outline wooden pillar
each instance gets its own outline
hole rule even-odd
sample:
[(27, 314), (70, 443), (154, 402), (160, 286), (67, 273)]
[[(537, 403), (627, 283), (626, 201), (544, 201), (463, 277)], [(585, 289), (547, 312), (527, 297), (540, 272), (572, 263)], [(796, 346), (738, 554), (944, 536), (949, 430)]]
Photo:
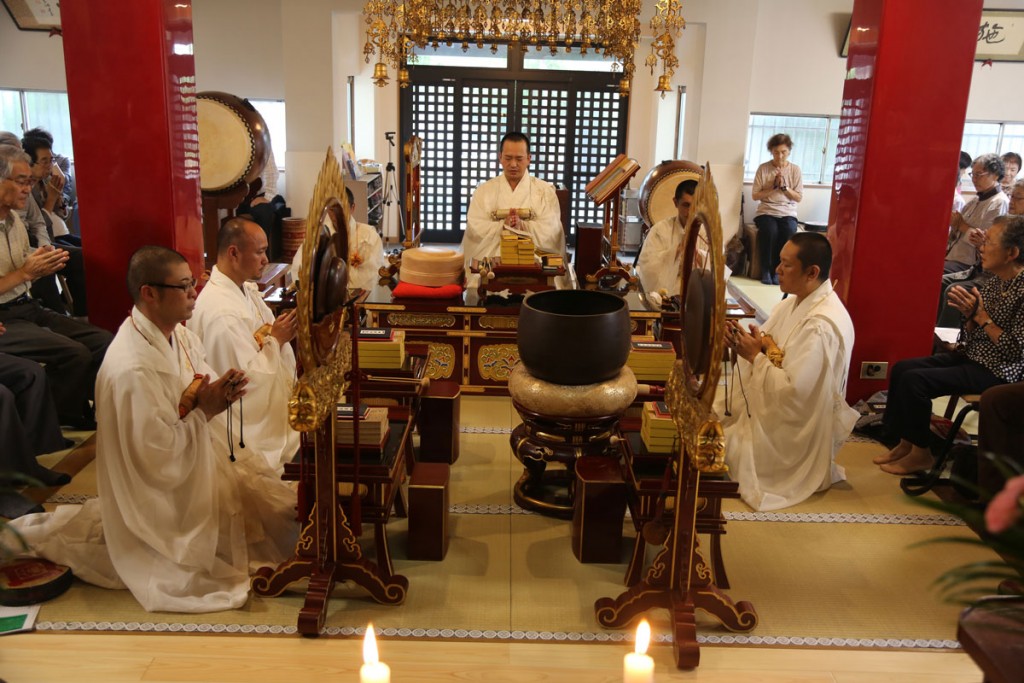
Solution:
[(196, 116), (191, 0), (64, 0), (61, 4), (64, 49), (80, 211), (91, 322), (114, 330), (129, 313), (131, 302), (125, 282), (128, 258), (139, 246), (157, 244), (175, 249), (186, 256), (196, 275), (202, 274), (203, 257)]
[(930, 353), (939, 295), (947, 232), (983, 0), (855, 0), (853, 11), (829, 231), (834, 250), (833, 278), (853, 320), (856, 333), (847, 397), (851, 403), (887, 386), (887, 381), (859, 379), (862, 362), (893, 361)]

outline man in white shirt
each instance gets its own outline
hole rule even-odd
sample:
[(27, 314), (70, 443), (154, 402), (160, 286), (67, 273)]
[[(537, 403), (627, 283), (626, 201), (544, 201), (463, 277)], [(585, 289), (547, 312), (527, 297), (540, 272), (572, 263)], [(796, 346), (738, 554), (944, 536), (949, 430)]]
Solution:
[(219, 231), (217, 260), (208, 282), (199, 296), (192, 317), (187, 324), (188, 329), (197, 334), (206, 348), (208, 361), (215, 372), (223, 373), (232, 368), (243, 369), (249, 381), (245, 403), (254, 408), (237, 412), (233, 417), (235, 434), (244, 435), (246, 446), (265, 458), (271, 468), (278, 471), (295, 456), (299, 446), (300, 434), (289, 426), (287, 404), (290, 398), (296, 370), (295, 355), (289, 343), (295, 336), (297, 324), (295, 310), (288, 311), (275, 318), (252, 281), (258, 278), (266, 267), (268, 243), (263, 229), (255, 222), (240, 218), (233, 218), (225, 223)]
[[(766, 511), (792, 506), (846, 478), (844, 470), (834, 462), (835, 454), (850, 433), (858, 415), (846, 402), (844, 397), (854, 337), (853, 323), (828, 280), (832, 257), (831, 246), (824, 235), (806, 232), (794, 235), (783, 247), (777, 272), (781, 291), (791, 295), (775, 307), (761, 331), (753, 324), (747, 333), (736, 323), (726, 323), (726, 341), (739, 354), (737, 372), (741, 374), (742, 404), (733, 399), (730, 414), (722, 420), (726, 436), (726, 459), (732, 478), (738, 481), (741, 498), (755, 510)], [(769, 335), (783, 354), (780, 359), (762, 335)]]
[(697, 187), (697, 181), (692, 179), (680, 182), (676, 187), (673, 200), (678, 214), (663, 219), (655, 224), (647, 235), (637, 260), (636, 269), (645, 292), (670, 297), (680, 294), (681, 262), (684, 231)]
[[(502, 175), (482, 183), (473, 194), (467, 214), (467, 224), (462, 244), (467, 267), (474, 266), (487, 257), (492, 260), (500, 257), (501, 235), (503, 227), (529, 235), (538, 249), (561, 255), (565, 254), (565, 240), (558, 200), (553, 186), (530, 175), (528, 170), (531, 159), (528, 137), (518, 132), (510, 132), (503, 137), (499, 146), (499, 162), (503, 170)], [(529, 219), (524, 215), (529, 210)]]

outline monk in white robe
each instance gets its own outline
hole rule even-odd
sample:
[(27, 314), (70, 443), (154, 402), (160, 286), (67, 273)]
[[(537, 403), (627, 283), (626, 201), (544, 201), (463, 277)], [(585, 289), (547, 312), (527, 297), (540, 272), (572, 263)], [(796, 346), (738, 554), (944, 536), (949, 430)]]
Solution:
[(648, 294), (656, 294), (661, 298), (680, 295), (681, 264), (684, 230), (693, 202), (697, 184), (696, 180), (684, 180), (676, 186), (673, 202), (677, 210), (677, 214), (658, 221), (647, 234), (636, 263), (636, 270), (644, 290)]
[[(383, 243), (376, 229), (371, 225), (357, 222), (354, 217), (354, 198), (350, 189), (346, 187), (346, 193), (349, 204), (348, 243), (349, 254), (348, 265), (349, 289), (370, 289), (375, 286), (379, 279), (379, 271), (385, 261)], [(298, 279), (303, 256), (301, 247), (295, 254), (290, 271), (293, 279)], [(329, 230), (333, 235), (337, 228), (328, 216), (327, 224)]]
[[(511, 132), (501, 139), (499, 161), (503, 170), (502, 175), (484, 182), (474, 191), (467, 214), (467, 225), (462, 244), (467, 267), (474, 266), (485, 258), (494, 259), (500, 257), (501, 234), (504, 227), (529, 236), (539, 250), (565, 256), (565, 239), (557, 196), (552, 185), (531, 176), (528, 171), (530, 161), (529, 142), (525, 135)], [(508, 213), (503, 217), (495, 219), (495, 212)], [(530, 218), (524, 217), (525, 210), (529, 210)]]
[(252, 221), (236, 218), (225, 222), (218, 234), (218, 259), (209, 280), (198, 297), (193, 315), (186, 325), (203, 341), (209, 364), (218, 375), (232, 368), (243, 369), (249, 382), (243, 408), (232, 415), (234, 433), (243, 435), (245, 445), (264, 458), (272, 470), (281, 472), (285, 463), (293, 459), (299, 447), (300, 435), (288, 425), (288, 403), (295, 377), (296, 365), (294, 353), (289, 343), (295, 336), (297, 321), (294, 309), (275, 318), (252, 280), (258, 278), (267, 265), (267, 239), (261, 227)]
[[(847, 405), (844, 396), (854, 337), (852, 321), (828, 280), (832, 249), (824, 236), (814, 233), (798, 233), (784, 246), (778, 271), (781, 291), (791, 294), (773, 310), (761, 331), (751, 324), (749, 334), (736, 324), (726, 323), (726, 341), (740, 356), (735, 387), (744, 388), (732, 394), (731, 416), (722, 418), (726, 436), (726, 460), (732, 478), (738, 481), (741, 498), (755, 510), (766, 511), (792, 506), (846, 478), (844, 470), (835, 463), (835, 454), (849, 435), (859, 414)], [(769, 335), (784, 355), (777, 366), (769, 356), (777, 355), (761, 335)], [(718, 405), (718, 415), (725, 415), (724, 406)]]
[(79, 578), (107, 588), (129, 588), (145, 610), (198, 613), (233, 609), (247, 602), (250, 564), (277, 563), (288, 557), (298, 531), (290, 507), (295, 503), (289, 489), (266, 475), (268, 469), (262, 459), (238, 451), (238, 462), (231, 462), (228, 453), (214, 444), (213, 433), (227, 429), (221, 414), (245, 392), (245, 374), (233, 368), (214, 382), (200, 340), (178, 323), (188, 318), (195, 303), (195, 281), (183, 256), (163, 247), (143, 247), (131, 258), (128, 283), (137, 304), (119, 330), (98, 376), (96, 393), (98, 498), (82, 506), (61, 506), (54, 512), (23, 517), (14, 522), (36, 554), (70, 567)]

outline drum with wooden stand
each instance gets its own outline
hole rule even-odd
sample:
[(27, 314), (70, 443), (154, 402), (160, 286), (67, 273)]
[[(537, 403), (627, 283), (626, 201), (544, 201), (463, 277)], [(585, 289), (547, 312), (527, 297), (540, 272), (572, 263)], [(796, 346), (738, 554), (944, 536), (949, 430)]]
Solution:
[(249, 101), (227, 93), (215, 91), (205, 91), (197, 94), (197, 108), (199, 143), (200, 183), (203, 199), (203, 228), (207, 267), (211, 267), (216, 258), (216, 237), (220, 224), (220, 210), (226, 210), (229, 217), (250, 192), (252, 184), (258, 181), (267, 163), (270, 152), (270, 137), (264, 119)]

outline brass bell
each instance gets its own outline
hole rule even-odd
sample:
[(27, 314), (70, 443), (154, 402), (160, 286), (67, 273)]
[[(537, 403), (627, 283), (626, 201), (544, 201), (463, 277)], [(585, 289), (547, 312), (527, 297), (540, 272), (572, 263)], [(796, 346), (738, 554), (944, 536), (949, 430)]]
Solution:
[(387, 85), (388, 81), (388, 73), (386, 63), (379, 62), (375, 64), (373, 76), (373, 80), (378, 87), (383, 87)]
[(657, 86), (655, 89), (656, 92), (663, 92), (661, 93), (671, 92), (670, 76), (664, 74), (659, 77)]
[(406, 88), (410, 85), (411, 81), (409, 71), (405, 68), (401, 68), (398, 73), (398, 85), (402, 88)]
[(619, 93), (622, 97), (629, 96), (631, 89), (631, 82), (629, 78), (624, 77), (619, 80)]

